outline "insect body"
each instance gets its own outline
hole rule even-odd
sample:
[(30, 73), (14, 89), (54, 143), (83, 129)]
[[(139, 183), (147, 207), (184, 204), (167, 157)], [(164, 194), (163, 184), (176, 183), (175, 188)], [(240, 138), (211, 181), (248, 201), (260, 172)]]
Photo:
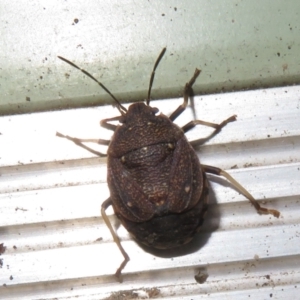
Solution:
[(156, 110), (142, 103), (132, 104), (122, 121), (123, 125), (117, 128), (108, 149), (108, 183), (110, 190), (110, 196), (116, 214), (127, 229), (137, 240), (151, 247), (160, 248), (172, 248), (186, 243), (191, 240), (198, 228), (202, 222), (202, 214), (206, 210), (207, 196), (205, 175), (201, 169), (197, 155), (185, 137), (184, 132), (167, 117), (163, 115), (155, 115)]
[[(158, 113), (158, 109), (150, 106), (150, 96), (156, 68), (167, 49), (163, 48), (154, 66), (151, 76), (146, 104), (141, 102), (132, 104), (127, 110), (102, 83), (98, 81), (90, 74), (62, 57), (58, 57), (80, 70), (99, 84), (114, 100), (121, 115), (113, 118), (102, 120), (100, 125), (114, 131), (113, 139), (107, 140), (79, 139), (57, 133), (58, 136), (66, 138), (78, 145), (100, 156), (107, 156), (86, 146), (83, 142), (95, 142), (101, 144), (108, 145), (107, 158), (107, 179), (110, 192), (110, 196), (102, 205), (101, 213), (113, 237), (124, 257), (124, 260), (116, 272), (117, 277), (121, 280), (121, 272), (129, 260), (129, 256), (125, 251), (105, 212), (108, 207), (112, 205), (115, 213), (123, 225), (132, 235), (136, 240), (150, 247), (162, 249), (166, 249), (178, 247), (191, 241), (201, 226), (208, 204), (208, 184), (206, 172), (225, 177), (246, 197), (250, 200), (260, 214), (270, 214), (279, 217), (278, 211), (261, 207), (257, 201), (237, 182), (226, 172), (216, 167), (201, 165), (193, 147), (201, 143), (197, 141), (190, 142), (185, 138), (185, 133), (197, 125), (211, 126), (214, 130), (206, 140), (211, 138), (230, 122), (236, 121), (236, 116), (232, 116), (219, 124), (211, 123), (199, 120), (191, 121), (181, 128), (172, 122), (186, 109), (193, 85), (201, 70), (196, 69), (192, 78), (185, 86), (183, 93), (184, 101), (169, 117)], [(113, 125), (111, 121), (119, 121), (120, 125)]]

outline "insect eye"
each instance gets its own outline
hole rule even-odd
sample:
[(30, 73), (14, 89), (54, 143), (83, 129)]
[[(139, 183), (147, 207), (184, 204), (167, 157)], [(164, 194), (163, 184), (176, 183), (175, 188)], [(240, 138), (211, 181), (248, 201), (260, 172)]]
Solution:
[(119, 123), (123, 123), (122, 124), (126, 122), (126, 120), (125, 116), (120, 116), (119, 121)]
[(151, 111), (154, 116), (156, 113), (158, 113), (159, 109), (155, 107), (151, 107)]

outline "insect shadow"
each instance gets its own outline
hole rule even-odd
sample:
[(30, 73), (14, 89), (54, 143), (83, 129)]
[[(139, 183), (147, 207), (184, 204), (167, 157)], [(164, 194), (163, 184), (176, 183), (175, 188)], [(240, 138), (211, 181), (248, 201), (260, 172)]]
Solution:
[[(95, 139), (80, 139), (57, 133), (57, 136), (68, 139), (77, 145), (101, 157), (107, 156), (107, 181), (110, 192), (110, 197), (104, 201), (101, 207), (101, 214), (113, 238), (124, 258), (116, 272), (117, 279), (122, 282), (121, 273), (130, 259), (122, 244), (106, 213), (107, 207), (112, 206), (117, 217), (134, 239), (149, 251), (154, 249), (156, 255), (160, 255), (164, 252), (175, 256), (193, 252), (205, 244), (210, 234), (202, 234), (200, 239), (195, 239), (202, 226), (208, 207), (208, 202), (216, 200), (208, 197), (210, 189), (206, 174), (211, 174), (224, 177), (241, 193), (251, 202), (259, 214), (271, 214), (278, 218), (279, 212), (275, 210), (262, 207), (245, 188), (229, 174), (220, 168), (201, 164), (194, 148), (202, 145), (221, 131), (228, 123), (236, 121), (235, 114), (218, 124), (200, 120), (193, 120), (181, 127), (177, 126), (174, 121), (180, 114), (184, 112), (193, 93), (192, 87), (200, 73), (200, 69), (195, 69), (193, 76), (185, 85), (183, 91), (183, 102), (169, 116), (159, 113), (157, 108), (150, 106), (150, 97), (156, 69), (167, 49), (163, 48), (155, 63), (151, 74), (146, 103), (142, 102), (131, 104), (127, 110), (105, 86), (89, 73), (63, 57), (59, 58), (81, 71), (100, 85), (114, 100), (120, 115), (102, 120), (100, 125), (114, 132), (111, 140)], [(207, 137), (192, 141), (187, 140), (185, 133), (199, 125), (209, 127), (214, 130)], [(84, 144), (90, 142), (108, 146), (107, 154), (100, 153)], [(119, 121), (119, 125), (114, 125), (115, 121)]]
[(212, 234), (214, 232), (218, 230), (221, 218), (221, 214), (214, 191), (210, 189), (208, 197), (208, 208), (205, 216), (205, 220), (198, 233), (196, 233), (192, 241), (179, 247), (168, 249), (160, 249), (152, 248), (143, 244), (138, 241), (136, 241), (139, 245), (144, 251), (156, 256), (164, 258), (170, 258), (188, 255), (196, 252), (204, 246), (206, 245)]

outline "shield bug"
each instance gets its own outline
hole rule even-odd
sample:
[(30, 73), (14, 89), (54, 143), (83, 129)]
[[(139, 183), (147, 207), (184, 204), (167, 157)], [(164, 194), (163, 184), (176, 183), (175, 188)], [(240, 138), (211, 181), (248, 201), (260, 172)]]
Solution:
[[(115, 273), (121, 282), (121, 273), (129, 260), (129, 256), (123, 248), (119, 239), (106, 214), (106, 209), (112, 205), (115, 213), (123, 225), (137, 241), (153, 248), (164, 249), (174, 248), (190, 242), (201, 227), (208, 205), (208, 198), (209, 188), (206, 173), (209, 173), (224, 177), (241, 193), (252, 203), (259, 214), (271, 214), (278, 218), (280, 213), (276, 210), (261, 207), (251, 194), (226, 172), (216, 167), (201, 164), (193, 147), (200, 145), (221, 131), (228, 123), (236, 120), (236, 116), (232, 116), (218, 124), (197, 120), (191, 121), (181, 128), (172, 122), (187, 108), (189, 98), (192, 93), (192, 87), (196, 79), (200, 75), (200, 70), (196, 69), (193, 76), (183, 89), (183, 103), (168, 117), (162, 114), (158, 114), (158, 109), (150, 106), (151, 91), (156, 69), (166, 50), (164, 47), (155, 63), (151, 75), (146, 103), (142, 102), (131, 104), (127, 110), (106, 87), (89, 73), (68, 60), (59, 56), (63, 61), (80, 70), (96, 82), (112, 97), (120, 114), (119, 116), (102, 120), (100, 125), (115, 132), (110, 140), (80, 139), (57, 133), (57, 136), (69, 139), (78, 145), (99, 156), (107, 156), (107, 181), (111, 196), (103, 202), (101, 210), (102, 216), (123, 256), (124, 260)], [(190, 142), (185, 138), (185, 133), (198, 125), (213, 127), (213, 131), (207, 138)], [(94, 142), (108, 146), (107, 154), (100, 153), (85, 145), (84, 142)], [(119, 125), (112, 124), (113, 121), (119, 121)]]

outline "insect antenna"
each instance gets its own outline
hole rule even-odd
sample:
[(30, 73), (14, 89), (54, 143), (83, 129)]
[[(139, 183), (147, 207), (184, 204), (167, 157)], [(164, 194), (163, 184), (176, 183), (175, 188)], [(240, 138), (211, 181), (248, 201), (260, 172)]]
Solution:
[(149, 85), (147, 100), (146, 101), (147, 105), (149, 105), (150, 101), (151, 89), (153, 84), (155, 73), (155, 71), (160, 61), (164, 55), (166, 51), (166, 47), (164, 48), (163, 48), (155, 63), (154, 67), (152, 71)]
[(117, 104), (117, 107), (119, 111), (122, 115), (126, 114), (127, 110), (117, 99), (106, 87), (93, 76), (90, 73), (83, 69), (79, 67), (75, 64), (68, 60), (60, 56), (57, 57), (70, 65), (75, 68), (79, 70), (85, 74), (85, 75), (89, 77), (101, 86), (113, 99)]

